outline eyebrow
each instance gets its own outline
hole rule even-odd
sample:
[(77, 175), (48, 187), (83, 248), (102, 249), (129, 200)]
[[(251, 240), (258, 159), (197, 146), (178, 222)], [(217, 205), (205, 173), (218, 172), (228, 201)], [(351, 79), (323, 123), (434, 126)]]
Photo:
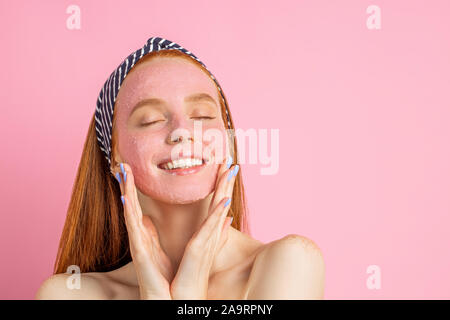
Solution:
[[(189, 96), (184, 99), (185, 103), (191, 103), (208, 102), (214, 104), (217, 108), (217, 104), (215, 100), (208, 94), (204, 93), (198, 93)], [(149, 99), (144, 99), (139, 101), (133, 108), (131, 114), (135, 112), (138, 109), (146, 105), (159, 107), (165, 104), (164, 100), (163, 100), (156, 98), (147, 98)]]

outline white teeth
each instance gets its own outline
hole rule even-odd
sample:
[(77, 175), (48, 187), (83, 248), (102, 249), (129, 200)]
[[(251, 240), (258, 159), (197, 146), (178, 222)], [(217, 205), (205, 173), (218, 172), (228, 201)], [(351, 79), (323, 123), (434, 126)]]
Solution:
[(187, 168), (199, 165), (200, 165), (204, 162), (200, 159), (195, 159), (187, 158), (185, 159), (178, 159), (171, 162), (169, 162), (163, 165), (163, 168), (167, 170), (169, 170), (179, 168)]

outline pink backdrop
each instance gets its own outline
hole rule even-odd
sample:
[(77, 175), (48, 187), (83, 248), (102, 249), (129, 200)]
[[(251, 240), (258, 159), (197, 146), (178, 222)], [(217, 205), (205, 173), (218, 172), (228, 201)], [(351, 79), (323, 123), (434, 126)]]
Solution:
[[(32, 299), (41, 282), (50, 275), (89, 121), (94, 111), (97, 95), (107, 76), (128, 54), (142, 46), (150, 36), (159, 36), (177, 42), (197, 55), (219, 80), (229, 101), (236, 126), (245, 129), (280, 129), (280, 170), (275, 176), (260, 175), (261, 164), (242, 166), (251, 215), (250, 224), (253, 237), (266, 242), (294, 233), (310, 237), (321, 247), (326, 263), (325, 299), (385, 299), (450, 298), (450, 259), (449, 255), (450, 193), (450, 40), (449, 1), (253, 1), (131, 1), (78, 1), (2, 1), (0, 13), (2, 47), (0, 81), (2, 96), (0, 135), (2, 179), (0, 186), (2, 205), (0, 225), (0, 299)], [(373, 3), (381, 8), (381, 30), (369, 30), (366, 25), (369, 15), (365, 10)], [(81, 30), (69, 30), (65, 23), (70, 15), (66, 10), (73, 3), (81, 9)], [(366, 268), (375, 264), (381, 269), (381, 289), (368, 289)]]

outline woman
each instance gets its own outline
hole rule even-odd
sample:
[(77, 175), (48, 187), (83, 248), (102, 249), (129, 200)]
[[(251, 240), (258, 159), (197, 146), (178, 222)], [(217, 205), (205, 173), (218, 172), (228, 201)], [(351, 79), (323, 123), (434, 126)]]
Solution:
[[(96, 112), (91, 122), (76, 179), (61, 240), (53, 276), (44, 281), (36, 295), (38, 299), (323, 299), (324, 281), (324, 262), (319, 248), (308, 238), (292, 234), (265, 244), (248, 236), (244, 193), (231, 117), (225, 97), (217, 81), (205, 66), (192, 53), (175, 43), (158, 37), (151, 37), (143, 47), (132, 54), (112, 73), (99, 95)], [(79, 280), (80, 287), (72, 288), (68, 283), (73, 276), (66, 272), (69, 266), (77, 266), (81, 272)], [(210, 133), (215, 133), (215, 139), (207, 138)]]

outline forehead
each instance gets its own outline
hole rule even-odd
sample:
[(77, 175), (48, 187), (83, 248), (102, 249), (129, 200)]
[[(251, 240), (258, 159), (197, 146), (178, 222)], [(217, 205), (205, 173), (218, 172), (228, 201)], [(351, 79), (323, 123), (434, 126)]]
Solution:
[(211, 77), (193, 63), (180, 58), (157, 57), (136, 66), (131, 73), (129, 73), (123, 82), (117, 97), (117, 104), (122, 105), (122, 109), (128, 110), (140, 100), (153, 97), (162, 99), (175, 103), (182, 101), (185, 97), (194, 93), (209, 93), (219, 104), (217, 89)]

